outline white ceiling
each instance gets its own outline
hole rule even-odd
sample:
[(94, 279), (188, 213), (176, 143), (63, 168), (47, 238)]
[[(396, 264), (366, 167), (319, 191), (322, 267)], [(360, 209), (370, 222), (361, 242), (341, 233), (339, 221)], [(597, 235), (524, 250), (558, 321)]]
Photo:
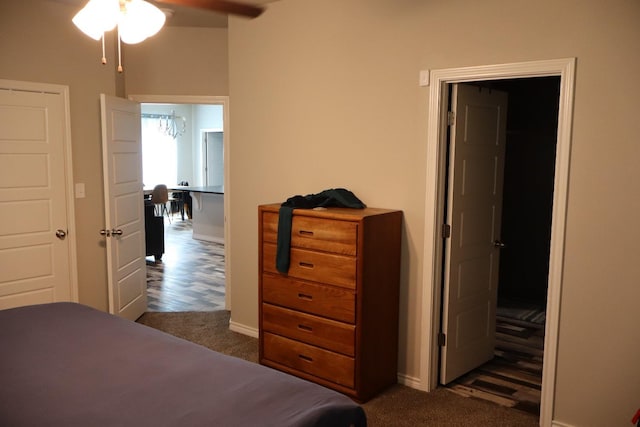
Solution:
[[(200, 9), (165, 4), (151, 0), (148, 1), (154, 4), (161, 9), (167, 9), (174, 12), (167, 19), (166, 25), (171, 26), (210, 27), (217, 28), (223, 28), (227, 27), (227, 15)], [(76, 6), (79, 10), (86, 4), (88, 0), (51, 0), (60, 3), (64, 3)], [(239, 0), (239, 2), (257, 5), (264, 5), (278, 0)]]

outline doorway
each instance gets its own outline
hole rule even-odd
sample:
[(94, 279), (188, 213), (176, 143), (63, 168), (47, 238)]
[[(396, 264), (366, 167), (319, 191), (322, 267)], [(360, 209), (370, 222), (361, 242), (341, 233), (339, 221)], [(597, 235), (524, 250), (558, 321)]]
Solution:
[(224, 131), (219, 129), (201, 129), (202, 153), (202, 159), (201, 166), (204, 179), (203, 185), (208, 186), (224, 186), (224, 146), (223, 142), (224, 136)]
[(429, 107), (427, 147), (426, 201), (422, 301), (421, 327), (424, 339), (420, 347), (420, 375), (418, 387), (427, 391), (435, 390), (438, 386), (439, 358), (438, 336), (440, 329), (442, 294), (441, 284), (443, 255), (441, 244), (446, 175), (446, 149), (447, 85), (455, 83), (522, 78), (556, 76), (560, 77), (560, 93), (558, 107), (558, 123), (550, 246), (546, 320), (544, 344), (545, 353), (544, 357), (540, 413), (540, 426), (550, 426), (552, 421), (558, 339), (558, 330), (567, 202), (572, 109), (575, 74), (575, 57), (551, 60), (436, 70), (430, 71)]
[[(172, 300), (162, 304), (164, 311), (184, 311), (186, 306), (191, 311), (230, 309), (230, 279), (225, 270), (229, 252), (228, 239), (228, 155), (222, 156), (222, 151), (228, 153), (228, 122), (228, 97), (189, 96), (131, 95), (130, 99), (143, 103), (143, 110), (164, 117), (168, 114), (160, 110), (169, 108), (181, 121), (179, 127), (186, 138), (175, 138), (177, 145), (172, 149), (177, 153), (175, 178), (168, 186), (188, 185), (204, 192), (190, 193), (195, 199), (188, 203), (184, 213), (165, 221), (165, 256), (162, 263), (148, 267), (150, 280), (154, 283), (166, 279), (170, 282), (166, 290)], [(218, 169), (223, 168), (217, 174), (222, 189), (222, 182), (227, 181), (224, 194), (215, 193), (211, 195), (200, 187), (207, 186), (205, 171), (202, 167), (205, 153), (200, 139), (202, 130), (212, 128), (220, 131)], [(216, 224), (216, 236), (205, 235), (193, 240), (193, 214), (200, 215), (198, 224), (209, 217), (207, 209), (200, 201), (216, 198)], [(156, 285), (153, 292), (161, 292)], [(150, 308), (152, 303), (150, 289)]]
[[(488, 338), (488, 355), (469, 356), (475, 352), (468, 347), (461, 349), (463, 357), (469, 361), (466, 368), (441, 382), (457, 393), (467, 396), (471, 395), (539, 415), (549, 262), (555, 168), (560, 80), (559, 76), (469, 82), (465, 85), (467, 90), (490, 99), (503, 92), (509, 98), (504, 131), (504, 167), (499, 175), (504, 177), (496, 187), (501, 194), (486, 197), (502, 200), (496, 218), (501, 218), (495, 230), (487, 251), (492, 256), (499, 256), (495, 285), (489, 287), (498, 290), (491, 300), (489, 315), (493, 317), (480, 332)], [(466, 180), (471, 179), (468, 172), (479, 169), (477, 158), (470, 157), (464, 168)], [(460, 186), (449, 187), (447, 200), (462, 200), (454, 194)], [(445, 250), (443, 271), (449, 271), (449, 252)], [(453, 172), (454, 162), (450, 160), (448, 181), (461, 172)], [(471, 279), (483, 287), (485, 278), (481, 275)], [(463, 117), (456, 118), (456, 125), (466, 125)], [(449, 154), (448, 159), (456, 158), (455, 166), (461, 164), (457, 156)], [(449, 338), (442, 351), (447, 352), (447, 345), (455, 345)], [(443, 357), (440, 369), (448, 369)], [(448, 306), (443, 306), (443, 314), (450, 311)], [(448, 321), (443, 318), (443, 332)], [(466, 126), (466, 133), (471, 132), (472, 127)], [(445, 298), (443, 304), (449, 304), (450, 298)], [(467, 209), (473, 208), (466, 200)], [(474, 363), (474, 359), (486, 362)], [(483, 322), (474, 322), (475, 327)]]

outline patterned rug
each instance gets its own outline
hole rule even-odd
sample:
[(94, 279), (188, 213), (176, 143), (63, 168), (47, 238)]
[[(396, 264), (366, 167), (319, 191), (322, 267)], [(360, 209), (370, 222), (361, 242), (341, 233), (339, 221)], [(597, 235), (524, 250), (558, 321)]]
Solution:
[(533, 414), (539, 415), (542, 374), (544, 331), (544, 324), (523, 321), (521, 312), (518, 318), (498, 317), (496, 321), (496, 346), (494, 359), (471, 372), (459, 378), (446, 386), (451, 391), (464, 396), (488, 400), (503, 406), (521, 410)]
[(518, 301), (501, 300), (497, 308), (497, 316), (499, 317), (527, 322), (539, 325), (544, 325), (546, 318), (546, 312), (545, 308), (539, 304), (516, 302)]

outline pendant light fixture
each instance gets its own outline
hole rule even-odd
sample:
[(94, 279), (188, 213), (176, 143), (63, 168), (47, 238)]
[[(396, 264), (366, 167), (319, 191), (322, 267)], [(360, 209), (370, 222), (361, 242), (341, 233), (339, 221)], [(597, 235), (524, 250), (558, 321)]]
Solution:
[(154, 35), (162, 28), (166, 19), (165, 14), (155, 6), (143, 0), (90, 0), (74, 17), (72, 21), (82, 32), (95, 40), (102, 40), (102, 63), (106, 64), (104, 33), (117, 27), (118, 35), (118, 72), (122, 72), (121, 55), (121, 42), (129, 44), (136, 44)]

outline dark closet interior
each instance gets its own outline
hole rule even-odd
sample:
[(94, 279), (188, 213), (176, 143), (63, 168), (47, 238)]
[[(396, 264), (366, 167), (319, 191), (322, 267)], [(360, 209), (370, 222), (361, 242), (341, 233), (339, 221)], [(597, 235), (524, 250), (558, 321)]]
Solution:
[(508, 92), (509, 96), (501, 237), (506, 246), (501, 252), (499, 279), (499, 300), (520, 301), (525, 303), (546, 306), (555, 164), (555, 156), (557, 136), (560, 77), (542, 77), (484, 82), (484, 86)]

